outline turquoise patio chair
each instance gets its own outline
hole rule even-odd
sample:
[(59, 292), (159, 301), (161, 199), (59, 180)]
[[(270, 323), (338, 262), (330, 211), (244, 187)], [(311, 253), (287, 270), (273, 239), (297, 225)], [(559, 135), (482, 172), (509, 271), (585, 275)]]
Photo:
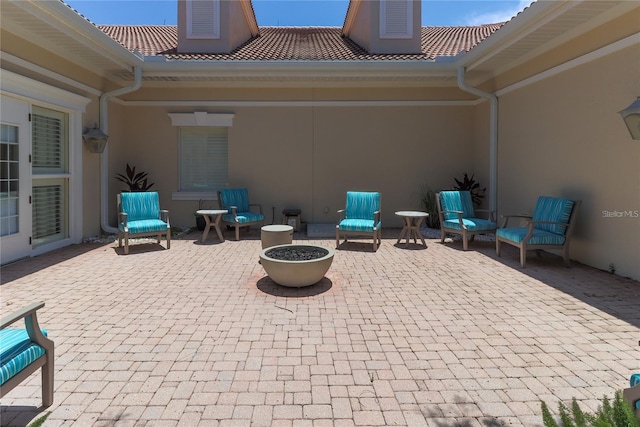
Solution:
[[(436, 194), (436, 199), (441, 231), (441, 242), (444, 244), (446, 233), (462, 235), (463, 250), (468, 250), (468, 241), (474, 239), (475, 234), (481, 234), (494, 233), (497, 228), (497, 223), (493, 221), (493, 212), (487, 210), (475, 209), (474, 208), (470, 191), (442, 191)], [(488, 219), (479, 218), (477, 214), (481, 213), (487, 215)]]
[(634, 409), (637, 416), (640, 417), (640, 373), (636, 373), (631, 375), (630, 380), (630, 387), (623, 390), (623, 397), (632, 407)]
[(338, 225), (336, 227), (336, 248), (339, 247), (341, 235), (347, 240), (346, 236), (351, 235), (371, 235), (373, 238), (373, 250), (376, 251), (381, 241), (380, 199), (381, 197), (379, 192), (364, 192), (348, 191), (346, 197), (346, 203), (345, 208), (338, 211), (340, 217)]
[[(564, 261), (567, 266), (570, 266), (569, 251), (570, 240), (575, 226), (575, 221), (581, 202), (558, 197), (539, 196), (532, 216), (524, 215), (505, 215), (503, 225), (496, 231), (496, 253), (500, 257), (501, 242), (518, 247), (520, 251), (520, 262), (522, 267), (526, 267), (526, 254), (528, 250), (561, 250)], [(507, 228), (507, 224), (510, 218), (523, 218), (527, 220), (526, 226)]]
[(167, 210), (161, 210), (159, 206), (159, 197), (158, 192), (124, 192), (117, 195), (118, 209), (118, 220), (119, 224), (118, 247), (122, 247), (122, 239), (125, 242), (124, 253), (129, 254), (129, 237), (157, 236), (157, 241), (159, 245), (162, 235), (166, 235), (167, 249), (170, 249), (171, 230), (169, 220), (169, 214)]
[[(39, 327), (36, 312), (45, 305), (42, 301), (29, 305), (0, 319), (0, 398), (13, 389), (37, 370), (41, 368), (42, 405), (47, 407), (52, 405), (54, 393), (54, 342), (47, 337), (47, 331)], [(11, 328), (7, 327), (24, 318), (25, 328)]]
[(218, 191), (218, 200), (221, 209), (225, 209), (230, 212), (222, 216), (221, 222), (227, 225), (235, 228), (235, 239), (239, 241), (239, 229), (242, 227), (249, 227), (253, 225), (259, 225), (263, 224), (265, 218), (262, 212), (262, 206), (259, 204), (250, 204), (249, 201), (248, 189), (244, 188), (238, 188), (236, 189), (225, 189)]

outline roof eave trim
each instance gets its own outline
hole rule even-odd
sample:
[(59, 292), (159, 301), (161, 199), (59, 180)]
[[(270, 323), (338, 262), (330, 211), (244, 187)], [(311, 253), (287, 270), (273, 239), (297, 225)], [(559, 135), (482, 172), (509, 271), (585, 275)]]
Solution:
[(14, 1), (13, 3), (25, 11), (37, 17), (43, 21), (51, 23), (62, 32), (98, 52), (106, 58), (120, 64), (128, 66), (138, 66), (142, 65), (142, 58), (135, 53), (130, 51), (100, 30), (96, 26), (80, 15), (68, 6), (60, 1), (37, 1), (32, 0), (26, 1)]
[(521, 12), (466, 53), (459, 54), (456, 58), (456, 62), (458, 66), (466, 67), (467, 71), (472, 70), (543, 25), (563, 13), (567, 10), (575, 6), (575, 2), (536, 1)]

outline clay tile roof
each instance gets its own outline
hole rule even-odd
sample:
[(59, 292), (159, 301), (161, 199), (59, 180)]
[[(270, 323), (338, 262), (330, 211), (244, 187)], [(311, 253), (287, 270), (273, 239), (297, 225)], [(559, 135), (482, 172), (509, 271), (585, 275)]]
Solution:
[(168, 59), (181, 60), (424, 60), (433, 59), (439, 56), (453, 56), (471, 49), (504, 24), (487, 25), (466, 27), (422, 27), (422, 53), (410, 54), (371, 54), (347, 37), (342, 37), (342, 27), (260, 27), (260, 35), (249, 40), (228, 54), (177, 53), (177, 26), (114, 26), (98, 25), (100, 29), (131, 51), (138, 51), (147, 56), (163, 56)]

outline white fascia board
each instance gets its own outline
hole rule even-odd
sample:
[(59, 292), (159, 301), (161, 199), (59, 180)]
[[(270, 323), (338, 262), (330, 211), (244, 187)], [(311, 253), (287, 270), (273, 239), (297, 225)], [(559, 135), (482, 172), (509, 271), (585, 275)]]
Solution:
[(565, 11), (575, 6), (579, 2), (573, 1), (540, 1), (536, 1), (468, 52), (457, 57), (456, 65), (466, 67), (467, 71), (471, 70), (475, 68), (491, 58), (507, 47), (512, 45)]
[(575, 27), (565, 32), (559, 37), (555, 37), (552, 41), (545, 43), (530, 51), (525, 55), (511, 63), (506, 69), (500, 68), (496, 68), (487, 77), (493, 77), (502, 73), (509, 69), (514, 68), (574, 38), (596, 27), (605, 23), (610, 20), (625, 14), (638, 6), (636, 2), (632, 1), (625, 1), (620, 4), (599, 15), (595, 18)]
[(60, 1), (19, 0), (12, 2), (25, 11), (50, 24), (87, 47), (99, 52), (110, 60), (125, 68), (142, 65), (142, 58), (128, 50), (69, 7)]

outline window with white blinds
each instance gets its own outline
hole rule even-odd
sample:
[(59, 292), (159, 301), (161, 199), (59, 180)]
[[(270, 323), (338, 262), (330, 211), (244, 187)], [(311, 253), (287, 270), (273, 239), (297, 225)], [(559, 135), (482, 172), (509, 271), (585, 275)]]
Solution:
[(32, 243), (34, 247), (47, 243), (59, 240), (67, 235), (67, 180), (63, 179), (55, 179), (53, 180), (43, 180), (33, 187), (32, 198), (33, 219), (32, 228)]
[(193, 39), (216, 39), (220, 38), (220, 0), (187, 0), (186, 4), (187, 14), (187, 37)]
[(65, 113), (34, 106), (31, 116), (32, 140), (32, 166), (34, 174), (63, 173), (67, 172), (68, 157), (67, 152), (67, 118)]
[(215, 192), (226, 187), (228, 178), (228, 127), (180, 127), (179, 156), (179, 192)]
[(32, 238), (32, 246), (36, 247), (68, 237), (68, 198), (69, 172), (68, 114), (36, 106), (32, 107)]
[(413, 35), (413, 0), (380, 0), (380, 38), (411, 38)]

